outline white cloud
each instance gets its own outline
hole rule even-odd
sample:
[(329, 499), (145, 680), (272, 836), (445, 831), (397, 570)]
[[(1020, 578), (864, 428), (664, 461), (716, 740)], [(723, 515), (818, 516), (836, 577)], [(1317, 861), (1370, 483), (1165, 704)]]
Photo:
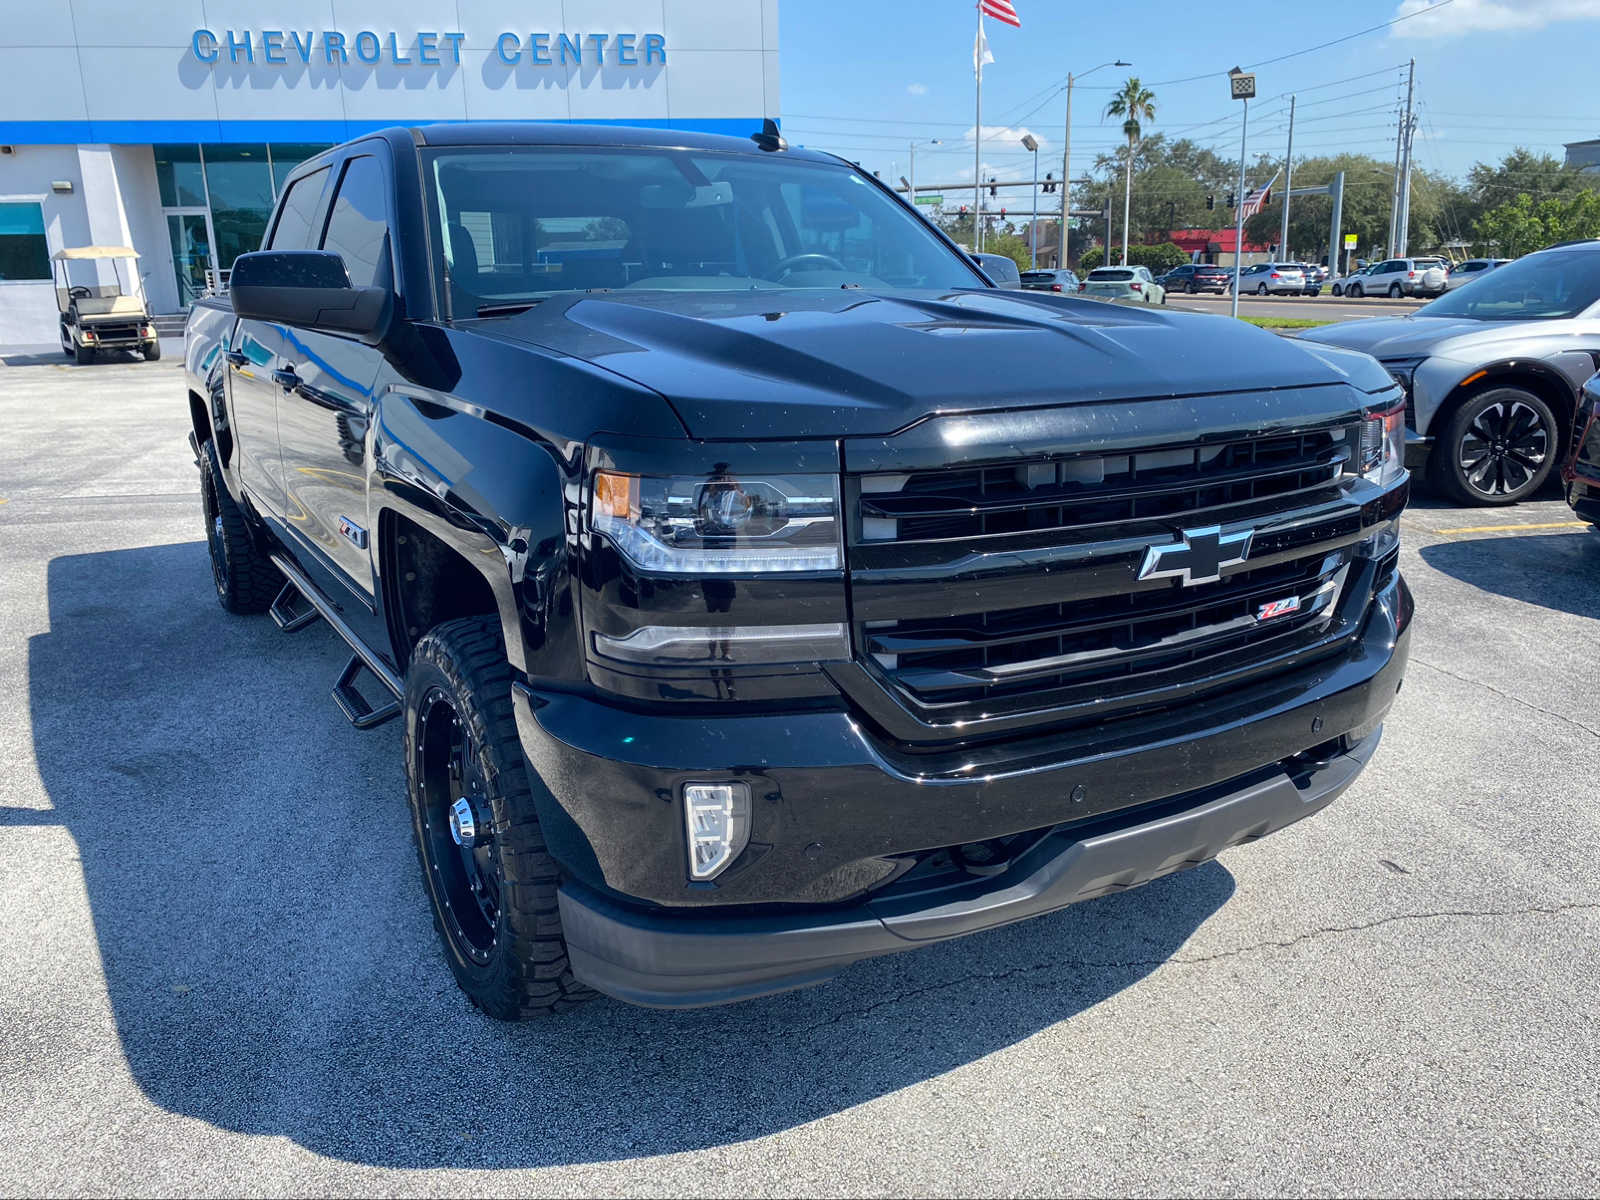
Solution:
[[(986, 146), (992, 143), (1018, 143), (1025, 134), (1031, 134), (1038, 143), (1042, 150), (1050, 145), (1049, 139), (1026, 127), (1016, 127), (995, 125), (983, 127), (983, 141)], [(973, 141), (975, 127), (968, 127), (962, 136), (964, 141)]]
[(1536, 31), (1554, 23), (1600, 19), (1600, 0), (1454, 0), (1446, 5), (1433, 0), (1401, 0), (1395, 16), (1411, 18), (1392, 28), (1395, 38), (1440, 38), (1482, 32)]
[(926, 95), (929, 89), (926, 84), (915, 82), (908, 85), (906, 90), (909, 95), (918, 96)]

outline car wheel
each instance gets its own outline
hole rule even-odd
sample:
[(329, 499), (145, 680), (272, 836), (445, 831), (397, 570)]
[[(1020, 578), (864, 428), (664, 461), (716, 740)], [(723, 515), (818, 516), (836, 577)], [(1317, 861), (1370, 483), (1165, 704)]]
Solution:
[(1343, 293), (1342, 285), (1334, 285), (1331, 290), (1334, 297), (1342, 297)]
[(73, 354), (78, 365), (87, 365), (93, 362), (95, 358), (96, 352), (95, 348), (79, 344), (75, 346)]
[(1535, 492), (1547, 480), (1555, 464), (1560, 437), (1555, 415), (1543, 399), (1519, 387), (1491, 388), (1469, 399), (1449, 417), (1429, 459), (1429, 476), (1436, 487), (1471, 505), (1511, 505)]
[(405, 687), (405, 765), (415, 841), (434, 918), (456, 981), (474, 1005), (495, 1019), (517, 1020), (567, 1009), (597, 995), (574, 978), (568, 961), (557, 898), (558, 869), (540, 829), (533, 796), (539, 782), (526, 765), (512, 710), (512, 677), (497, 617), (475, 617), (446, 622), (426, 633), (412, 652)]
[(1268, 289), (1266, 284), (1262, 283), (1256, 289), (1257, 294), (1261, 296), (1266, 296), (1269, 294)]
[(283, 576), (251, 538), (243, 513), (226, 489), (221, 476), (220, 461), (213, 442), (208, 440), (201, 447), (202, 500), (207, 544), (213, 577), (219, 602), (225, 610), (239, 614), (259, 613), (268, 610), (284, 583)]
[(1399, 284), (1396, 283), (1391, 285), (1388, 291), (1389, 298), (1394, 299), (1402, 298), (1403, 290)]
[(143, 349), (143, 357), (146, 362), (150, 362), (159, 361), (161, 357), (161, 348), (158, 340), (154, 340), (144, 344)]
[(1364, 298), (1364, 288), (1358, 283), (1350, 286), (1346, 293), (1350, 298)]
[(1187, 293), (1191, 295), (1198, 294), (1199, 289), (1195, 283), (1190, 282), (1187, 287)]

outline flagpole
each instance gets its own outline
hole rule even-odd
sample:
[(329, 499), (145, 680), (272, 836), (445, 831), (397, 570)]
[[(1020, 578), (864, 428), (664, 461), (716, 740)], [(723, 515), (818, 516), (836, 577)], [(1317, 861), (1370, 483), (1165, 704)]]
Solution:
[(986, 48), (984, 36), (982, 6), (978, 10), (977, 37), (974, 54), (976, 82), (975, 152), (974, 173), (974, 227), (973, 250), (980, 253), (983, 245), (982, 238), (981, 207), (982, 188), (981, 173), (982, 105), (983, 52)]

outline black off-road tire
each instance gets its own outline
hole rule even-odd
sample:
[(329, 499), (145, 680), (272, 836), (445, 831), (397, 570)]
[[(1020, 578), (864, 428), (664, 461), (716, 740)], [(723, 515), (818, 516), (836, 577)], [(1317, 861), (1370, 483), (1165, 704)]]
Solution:
[(143, 355), (144, 361), (149, 362), (159, 361), (161, 357), (161, 348), (158, 340), (154, 340), (144, 344), (143, 351)]
[(78, 365), (88, 365), (94, 361), (96, 353), (95, 348), (79, 344), (74, 348), (74, 357)]
[(251, 539), (244, 514), (226, 489), (214, 443), (208, 440), (201, 447), (202, 502), (209, 557), (219, 603), (227, 611), (238, 614), (255, 614), (267, 611), (284, 584), (284, 578), (260, 547)]
[[(512, 678), (497, 617), (474, 617), (445, 622), (424, 635), (413, 650), (407, 673), (404, 700), (406, 773), (414, 837), (435, 924), (451, 971), (471, 1002), (489, 1016), (503, 1020), (521, 1020), (564, 1011), (594, 998), (598, 993), (578, 982), (570, 970), (557, 899), (559, 868), (548, 850), (535, 810), (532, 776), (517, 735), (512, 704)], [(482, 796), (492, 813), (492, 842), (499, 903), (492, 944), (474, 955), (468, 951), (460, 923), (444, 905), (446, 886), (435, 854), (441, 840), (424, 783), (422, 746), (424, 709), (435, 711), (443, 698), (465, 731)]]
[[(1467, 399), (1445, 421), (1429, 455), (1427, 477), (1433, 489), (1471, 506), (1500, 506), (1512, 504), (1536, 494), (1549, 478), (1560, 454), (1561, 426), (1548, 404), (1534, 393), (1515, 387), (1491, 387)], [(1462, 466), (1463, 457), (1473, 458), (1483, 442), (1490, 441), (1483, 436), (1485, 427), (1495, 427), (1510, 421), (1508, 445), (1520, 443), (1523, 448), (1504, 472), (1496, 471), (1492, 465), (1480, 484), (1475, 484), (1468, 469)], [(1530, 444), (1543, 445), (1543, 457), (1534, 468), (1528, 468)], [(1517, 436), (1525, 427), (1524, 413), (1536, 418), (1542, 429)]]

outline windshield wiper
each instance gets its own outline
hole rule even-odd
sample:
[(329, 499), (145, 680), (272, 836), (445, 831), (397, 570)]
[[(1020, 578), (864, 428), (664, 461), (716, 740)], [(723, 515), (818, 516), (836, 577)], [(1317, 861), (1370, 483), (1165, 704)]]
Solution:
[(543, 302), (543, 297), (519, 301), (495, 303), (480, 305), (476, 310), (476, 316), (480, 318), (505, 315), (514, 315), (518, 313), (525, 312)]

